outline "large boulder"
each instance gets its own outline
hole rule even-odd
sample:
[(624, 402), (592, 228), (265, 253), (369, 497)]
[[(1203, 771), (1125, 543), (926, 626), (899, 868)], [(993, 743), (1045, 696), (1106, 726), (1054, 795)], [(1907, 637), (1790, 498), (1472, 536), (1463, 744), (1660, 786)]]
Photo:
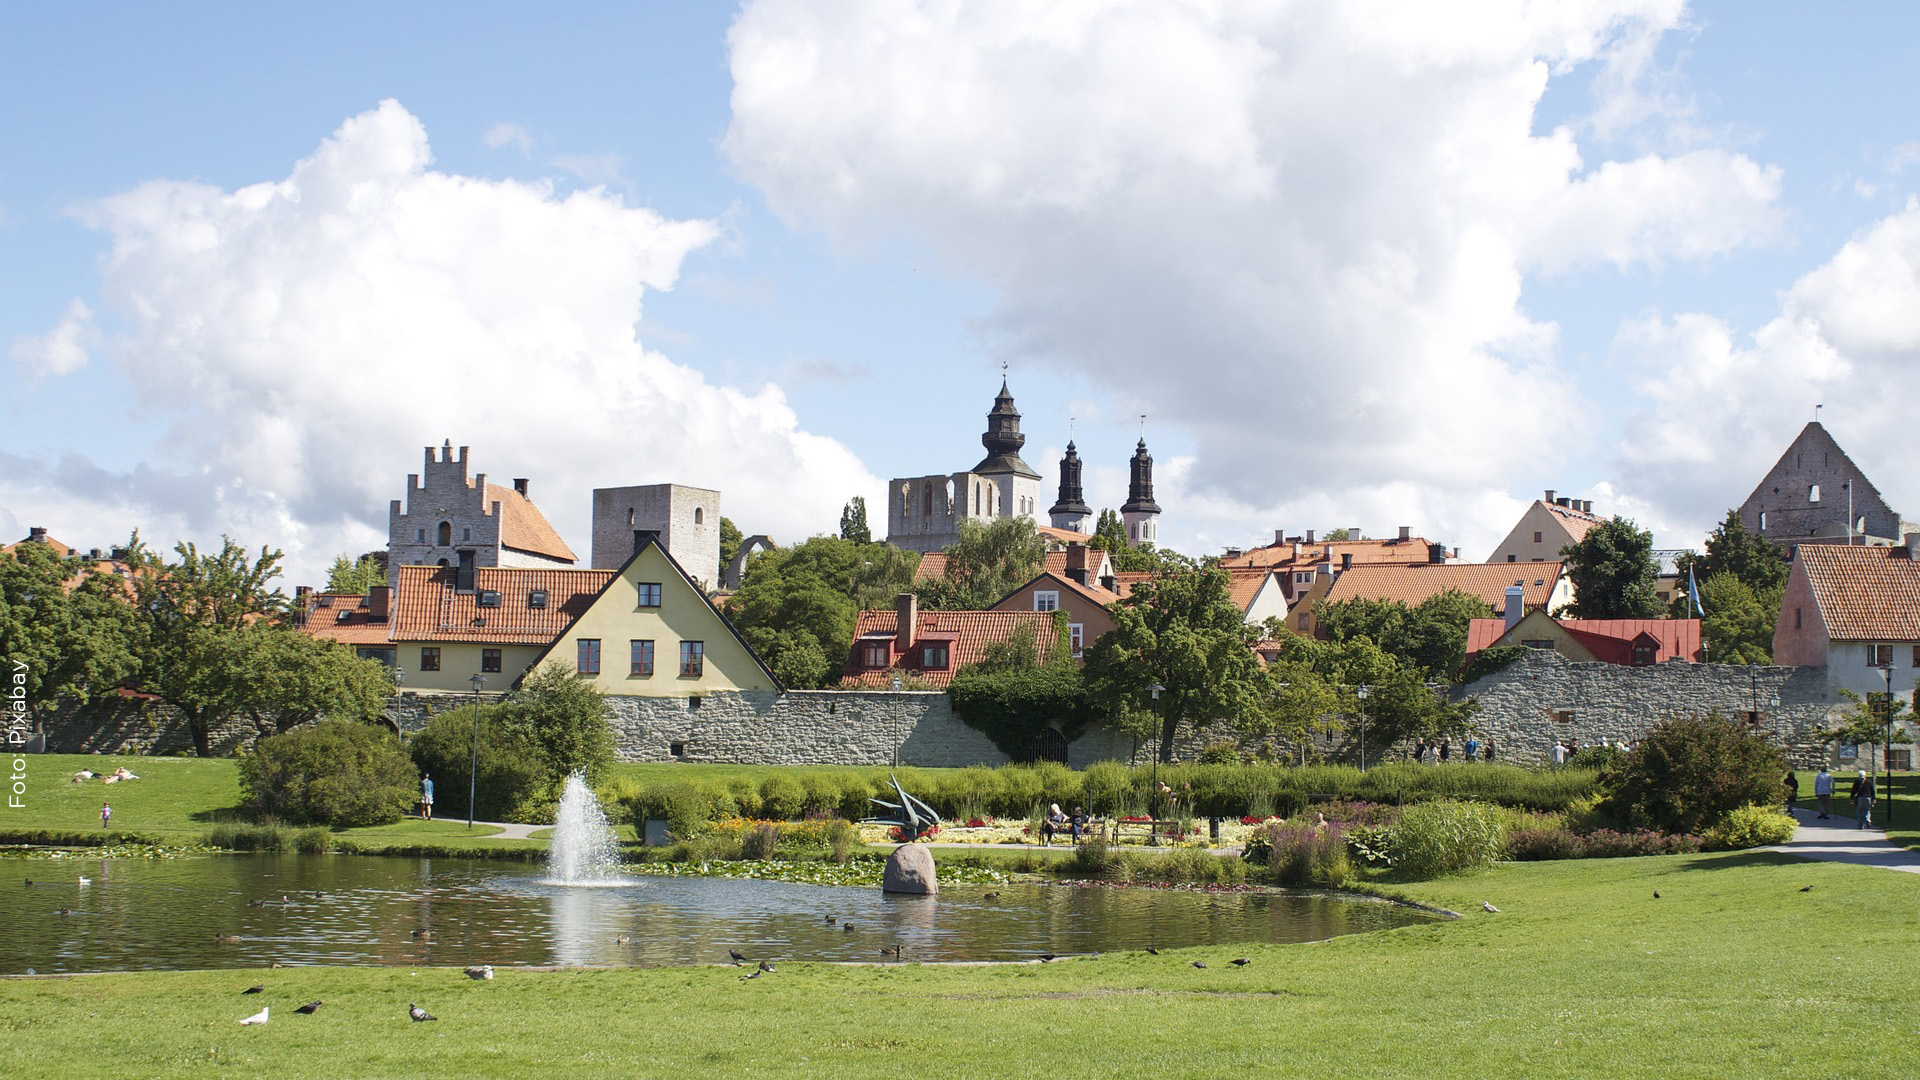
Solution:
[(904, 844), (897, 848), (887, 860), (883, 877), (883, 892), (916, 895), (932, 895), (938, 893), (938, 882), (933, 858), (929, 847), (917, 844)]

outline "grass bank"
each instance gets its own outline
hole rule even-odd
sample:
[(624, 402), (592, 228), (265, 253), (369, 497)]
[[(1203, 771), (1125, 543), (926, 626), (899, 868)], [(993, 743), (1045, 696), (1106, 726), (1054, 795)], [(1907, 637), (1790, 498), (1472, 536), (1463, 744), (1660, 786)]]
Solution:
[[(468, 982), (456, 969), (320, 968), (0, 980), (0, 1073), (10, 1077), (266, 1075), (292, 1079), (436, 1074), (499, 1077), (578, 1075), (851, 1077), (902, 1075), (936, 1078), (1072, 1076), (1665, 1077), (1906, 1074), (1920, 1051), (1909, 1008), (1920, 978), (1905, 956), (1914, 936), (1894, 914), (1920, 902), (1920, 877), (1749, 853), (1503, 866), (1489, 874), (1406, 887), (1409, 897), (1464, 913), (1463, 919), (1302, 946), (1213, 947), (1154, 956), (1130, 953), (1007, 968), (861, 967), (782, 963), (775, 974), (747, 983), (736, 968), (540, 972), (503, 970), (493, 983)], [(243, 1029), (235, 1021), (270, 1004), (270, 1025)], [(409, 1000), (439, 1015), (437, 1024), (409, 1023)], [(294, 1005), (324, 999), (316, 1016), (293, 1015)], [(244, 997), (238, 991), (258, 981), (267, 993)]]

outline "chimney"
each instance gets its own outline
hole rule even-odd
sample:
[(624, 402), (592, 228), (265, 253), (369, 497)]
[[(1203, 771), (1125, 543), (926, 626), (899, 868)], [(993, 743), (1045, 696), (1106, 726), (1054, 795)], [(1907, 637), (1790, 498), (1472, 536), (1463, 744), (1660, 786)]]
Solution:
[(1398, 528), (1398, 539), (1403, 542), (1411, 540), (1411, 526), (1403, 525)]
[(1903, 544), (1910, 558), (1920, 559), (1920, 532), (1911, 532), (1903, 534)]
[(1111, 575), (1105, 575), (1100, 578), (1100, 583), (1101, 587), (1110, 592), (1117, 592), (1117, 579)]
[(1297, 540), (1292, 543), (1292, 558), (1297, 561), (1301, 557), (1302, 551), (1302, 544)]
[(529, 478), (513, 478), (512, 482), (514, 490), (524, 498), (529, 497)]
[(1284, 529), (1276, 529), (1274, 532), (1274, 545), (1277, 546), (1285, 543), (1285, 533)]
[(47, 539), (47, 529), (43, 527), (30, 527), (28, 540), (32, 542), (45, 543)]
[(1556, 493), (1554, 489), (1545, 489), (1544, 502), (1549, 505), (1554, 505)]
[(1076, 583), (1084, 586), (1089, 583), (1088, 556), (1088, 548), (1084, 543), (1069, 542), (1066, 549), (1066, 576)]
[(1313, 544), (1315, 541), (1315, 530), (1309, 529), (1305, 531), (1304, 537), (1306, 544)]
[(915, 638), (917, 627), (917, 596), (909, 592), (904, 592), (897, 595), (896, 601), (897, 623), (895, 647), (897, 652), (904, 654), (909, 650)]
[(1437, 565), (1445, 563), (1447, 558), (1447, 548), (1441, 543), (1431, 543), (1428, 549), (1428, 558), (1429, 564)]
[(1592, 500), (1583, 500), (1581, 507), (1583, 513), (1592, 514)]
[(298, 627), (304, 626), (307, 621), (309, 598), (313, 591), (311, 586), (300, 585), (295, 588), (294, 604), (292, 613), (294, 625)]
[(1519, 582), (1505, 588), (1505, 604), (1504, 613), (1505, 629), (1510, 632), (1519, 622), (1524, 614), (1524, 588)]
[(380, 585), (371, 589), (369, 595), (369, 618), (375, 621), (387, 621), (390, 615), (391, 593), (390, 586)]
[(1350, 552), (1345, 552), (1341, 554), (1341, 568), (1342, 572), (1346, 571), (1351, 569), (1353, 564), (1353, 554)]
[(102, 560), (103, 556), (102, 550), (98, 548), (94, 548), (89, 550), (89, 560), (98, 561)]

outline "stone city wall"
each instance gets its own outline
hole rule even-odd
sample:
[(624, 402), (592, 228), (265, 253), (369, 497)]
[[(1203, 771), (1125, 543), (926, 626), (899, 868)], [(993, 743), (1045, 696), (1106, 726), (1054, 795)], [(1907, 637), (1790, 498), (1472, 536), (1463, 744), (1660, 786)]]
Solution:
[[(1009, 760), (986, 736), (964, 724), (953, 712), (948, 695), (941, 691), (799, 691), (782, 694), (758, 691), (717, 693), (698, 698), (608, 697), (609, 716), (620, 761), (832, 765), (906, 765), (941, 767), (1002, 764)], [(1096, 729), (1069, 745), (1069, 763), (1077, 767), (1125, 753), (1105, 731)]]
[[(1476, 699), (1482, 707), (1473, 724), (1482, 741), (1495, 741), (1500, 760), (1529, 765), (1545, 764), (1552, 742), (1577, 738), (1583, 747), (1637, 740), (1654, 724), (1666, 718), (1717, 713), (1742, 720), (1757, 707), (1761, 715), (1758, 727), (1784, 743), (1795, 763), (1810, 767), (1828, 760), (1828, 748), (1811, 737), (1813, 729), (1829, 723), (1829, 713), (1838, 708), (1827, 700), (1826, 668), (1669, 663), (1639, 668), (1593, 662), (1573, 662), (1551, 650), (1530, 650), (1508, 667), (1455, 690), (1456, 699)], [(1781, 703), (1776, 710), (1768, 702), (1776, 695)]]

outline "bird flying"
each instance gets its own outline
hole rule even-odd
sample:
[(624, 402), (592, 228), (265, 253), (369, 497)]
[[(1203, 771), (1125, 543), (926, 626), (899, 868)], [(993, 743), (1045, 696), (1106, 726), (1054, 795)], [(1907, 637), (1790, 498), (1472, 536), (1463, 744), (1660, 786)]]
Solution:
[(268, 1023), (270, 1007), (264, 1007), (261, 1011), (249, 1017), (239, 1020), (238, 1023), (243, 1026), (262, 1025)]
[(413, 1022), (437, 1021), (437, 1018), (424, 1009), (413, 1003), (409, 1003), (408, 1013)]

